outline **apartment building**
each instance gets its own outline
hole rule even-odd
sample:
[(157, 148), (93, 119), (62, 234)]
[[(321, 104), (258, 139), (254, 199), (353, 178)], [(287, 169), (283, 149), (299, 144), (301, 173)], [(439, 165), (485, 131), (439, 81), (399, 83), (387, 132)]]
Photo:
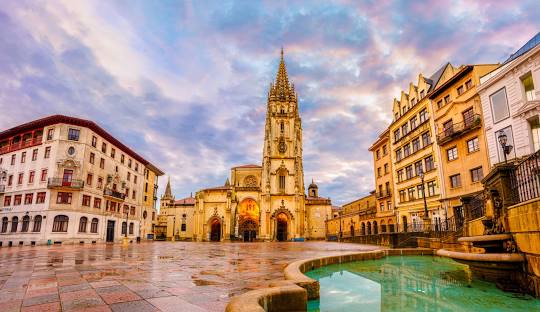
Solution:
[(163, 175), (163, 172), (151, 164), (145, 165), (144, 177), (145, 181), (144, 183), (142, 216), (141, 221), (141, 238), (150, 240), (154, 239), (155, 235), (154, 229), (158, 214), (156, 206), (157, 202), (158, 178)]
[[(485, 132), (490, 164), (493, 166), (506, 160), (510, 161), (526, 156), (540, 149), (540, 32), (502, 63), (501, 67), (482, 77), (478, 89), (484, 118)], [(500, 140), (504, 136), (506, 145), (512, 148), (505, 155)]]
[(102, 128), (92, 121), (60, 115), (55, 115), (40, 119), (0, 132), (0, 167), (5, 177), (0, 195), (0, 218), (2, 222), (0, 229), (0, 245), (12, 245), (111, 242), (120, 241), (125, 235), (132, 240), (140, 235), (141, 217), (143, 201), (144, 168), (153, 165), (115, 138)]
[[(394, 119), (389, 128), (391, 153), (390, 157), (394, 167), (393, 173), (394, 189), (394, 198), (397, 222), (399, 231), (422, 231), (426, 205), (428, 212), (428, 217), (432, 223), (436, 223), (442, 218), (446, 217), (439, 201), (441, 187), (437, 170), (439, 156), (438, 150), (433, 144), (434, 135), (433, 131), (434, 127), (432, 108), (428, 94), (439, 81), (444, 71), (445, 65), (428, 78), (419, 73), (416, 86), (411, 82), (407, 91), (401, 91), (400, 99), (394, 99), (393, 106), (393, 113)], [(425, 204), (423, 200), (424, 190), (426, 199)]]
[(380, 232), (395, 232), (395, 225), (397, 222), (395, 216), (393, 196), (393, 184), (392, 163), (390, 150), (389, 129), (386, 129), (377, 139), (368, 150), (373, 153), (374, 166), (376, 206), (377, 207), (376, 220), (380, 227)]
[(347, 238), (362, 235), (379, 234), (379, 227), (376, 218), (376, 212), (377, 212), (375, 191), (373, 191), (368, 195), (343, 205), (337, 215), (327, 221), (327, 236), (331, 236), (343, 238)]
[[(428, 95), (431, 102), (435, 127), (437, 144), (441, 155), (439, 171), (441, 184), (444, 189), (441, 193), (440, 201), (448, 217), (453, 216), (455, 220), (449, 220), (459, 226), (463, 224), (464, 216), (461, 198), (465, 197), (474, 198), (482, 195), (483, 187), (481, 181), (484, 176), (489, 170), (489, 164), (483, 125), (482, 110), (477, 89), (480, 82), (480, 77), (496, 69), (499, 64), (473, 65), (467, 65), (455, 67), (448, 63), (445, 67), (438, 83)], [(446, 227), (446, 218), (442, 224), (435, 224), (435, 228), (440, 227)]]

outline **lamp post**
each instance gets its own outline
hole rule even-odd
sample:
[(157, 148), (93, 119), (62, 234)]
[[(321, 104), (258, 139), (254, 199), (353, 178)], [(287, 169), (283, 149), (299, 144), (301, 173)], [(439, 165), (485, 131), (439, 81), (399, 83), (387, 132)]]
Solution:
[(507, 145), (507, 135), (502, 131), (500, 131), (500, 133), (498, 137), (499, 144), (500, 144), (503, 151), (504, 161), (506, 165), (507, 162), (507, 155), (510, 154), (511, 151), (513, 147), (512, 145)]
[(172, 241), (175, 241), (175, 228), (176, 228), (175, 224), (176, 216), (173, 216), (173, 221), (172, 236)]
[(129, 245), (128, 232), (128, 225), (129, 209), (130, 208), (126, 207), (126, 224), (124, 236), (123, 240), (123, 244), (124, 246), (128, 246)]
[(419, 170), (418, 174), (421, 179), (422, 194), (424, 205), (424, 219), (423, 217), (424, 225), (424, 232), (429, 232), (430, 228), (431, 219), (429, 217), (427, 202), (425, 194), (425, 190), (424, 179), (425, 176), (421, 167)]
[(342, 237), (342, 211), (340, 211), (338, 212), (339, 218), (339, 229), (340, 227), (339, 236), (339, 240), (341, 243)]

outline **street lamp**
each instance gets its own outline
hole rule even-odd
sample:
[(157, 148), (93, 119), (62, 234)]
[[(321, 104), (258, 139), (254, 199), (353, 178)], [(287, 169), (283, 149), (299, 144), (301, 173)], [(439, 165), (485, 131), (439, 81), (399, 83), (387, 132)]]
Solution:
[(175, 224), (176, 216), (173, 216), (173, 221), (172, 236), (172, 241), (175, 241)]
[(425, 226), (424, 231), (429, 231), (430, 224), (430, 220), (428, 212), (426, 196), (425, 195), (425, 191), (424, 178), (425, 176), (421, 167), (420, 169), (419, 167), (418, 174), (421, 179), (422, 194), (424, 205), (424, 224)]
[(128, 223), (129, 211), (129, 207), (124, 206), (126, 213), (126, 220), (125, 224), (126, 224), (124, 236), (123, 241), (123, 245), (125, 246), (129, 245), (128, 234), (127, 236), (128, 230)]
[(504, 161), (506, 165), (507, 161), (507, 155), (509, 155), (513, 147), (512, 145), (507, 145), (507, 141), (508, 139), (506, 134), (502, 131), (500, 131), (500, 133), (498, 137), (499, 144), (500, 144), (503, 151)]
[(341, 243), (342, 237), (342, 211), (340, 211), (338, 212), (339, 218), (339, 224), (340, 228), (339, 235), (339, 240)]

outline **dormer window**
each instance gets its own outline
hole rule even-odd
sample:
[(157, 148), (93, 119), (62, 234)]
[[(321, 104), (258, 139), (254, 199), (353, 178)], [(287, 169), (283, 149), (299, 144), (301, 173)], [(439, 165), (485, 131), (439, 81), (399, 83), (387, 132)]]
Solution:
[(423, 89), (420, 93), (420, 99), (424, 98), (425, 94), (424, 90)]

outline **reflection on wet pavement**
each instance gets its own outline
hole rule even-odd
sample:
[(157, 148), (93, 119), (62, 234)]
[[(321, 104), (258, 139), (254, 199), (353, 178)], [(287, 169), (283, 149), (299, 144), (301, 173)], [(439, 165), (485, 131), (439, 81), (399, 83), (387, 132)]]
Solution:
[(272, 281), (283, 279), (282, 269), (291, 261), (318, 256), (335, 254), (357, 250), (370, 250), (378, 248), (373, 246), (319, 242), (293, 243), (202, 243), (180, 242), (148, 242), (123, 248), (119, 245), (79, 245), (0, 248), (0, 311), (128, 311), (223, 311), (230, 297), (255, 289), (265, 287)]

